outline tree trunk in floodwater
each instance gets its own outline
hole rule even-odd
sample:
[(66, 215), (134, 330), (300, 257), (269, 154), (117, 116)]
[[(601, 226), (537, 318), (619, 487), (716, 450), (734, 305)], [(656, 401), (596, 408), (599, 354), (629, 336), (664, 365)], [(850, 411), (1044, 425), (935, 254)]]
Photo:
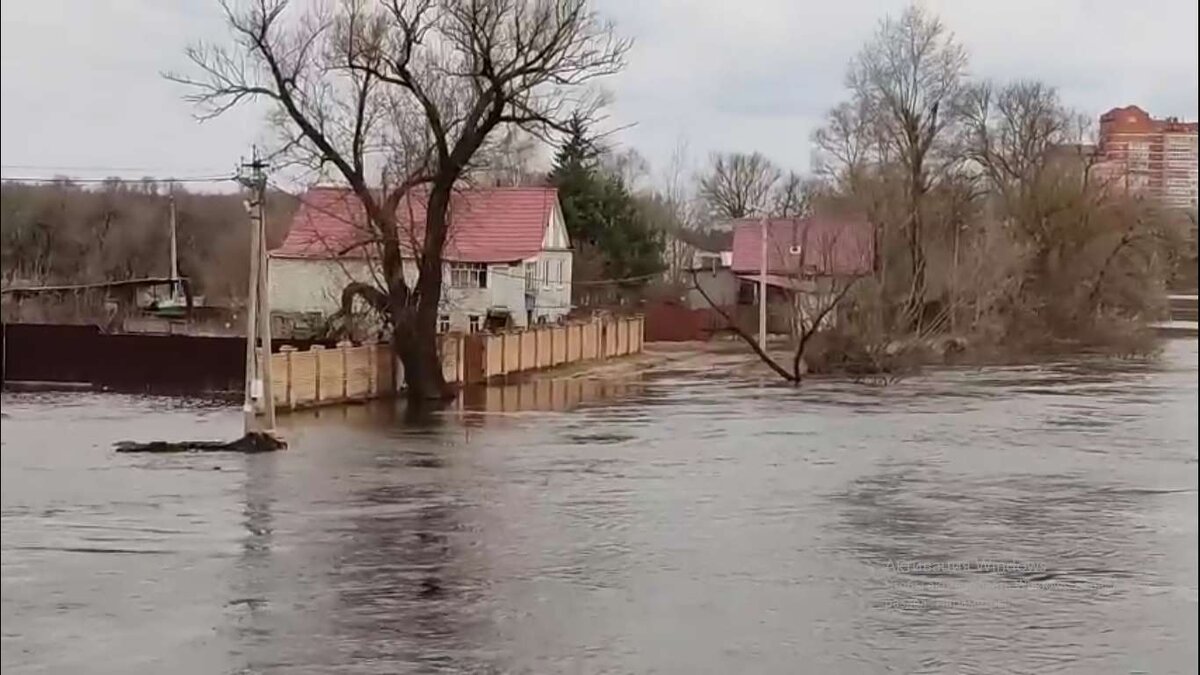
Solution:
[(404, 369), (403, 373), (407, 399), (412, 403), (422, 404), (447, 398), (450, 393), (445, 381), (437, 346), (436, 319), (427, 327), (416, 325), (397, 327), (393, 341), (393, 350), (399, 357)]
[(438, 345), (437, 327), (442, 287), (442, 264), (444, 244), (448, 230), (447, 211), (449, 207), (452, 183), (441, 184), (435, 183), (429, 193), (424, 238), (416, 284), (410, 293), (404, 293), (402, 263), (397, 245), (394, 260), (385, 259), (385, 272), (393, 289), (390, 295), (393, 330), (392, 349), (404, 365), (404, 381), (406, 388), (406, 397), (411, 404), (426, 405), (430, 402), (444, 400), (452, 395), (444, 377)]

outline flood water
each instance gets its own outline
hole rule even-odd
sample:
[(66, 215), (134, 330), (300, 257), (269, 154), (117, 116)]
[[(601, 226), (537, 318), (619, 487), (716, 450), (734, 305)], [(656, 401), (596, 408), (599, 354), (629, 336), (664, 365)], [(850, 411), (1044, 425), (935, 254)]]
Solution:
[(391, 406), (350, 407), (282, 418), (291, 449), (271, 455), (124, 456), (111, 450), (118, 439), (233, 439), (241, 425), (238, 409), (170, 399), (86, 394), (4, 394), (2, 439), (3, 669), (4, 673), (430, 673), (1191, 673), (1197, 668), (1197, 342), (1171, 341), (1159, 362), (1074, 361), (1039, 366), (935, 371), (888, 386), (814, 381), (799, 389), (683, 371), (630, 386), (561, 384), (491, 391), (421, 427), (407, 426)]

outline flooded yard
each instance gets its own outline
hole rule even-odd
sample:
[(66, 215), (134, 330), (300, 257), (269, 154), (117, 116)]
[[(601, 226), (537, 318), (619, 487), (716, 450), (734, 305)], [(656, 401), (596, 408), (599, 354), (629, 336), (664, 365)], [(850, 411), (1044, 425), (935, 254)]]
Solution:
[(124, 455), (112, 449), (121, 439), (230, 439), (240, 434), (241, 412), (223, 403), (80, 393), (4, 395), (2, 444), (3, 672), (175, 673), (628, 672), (688, 673), (1195, 672), (1197, 660), (1197, 342), (1172, 341), (1158, 362), (1115, 362), (1085, 359), (1035, 366), (936, 370), (886, 387), (818, 380), (799, 388), (678, 368), (637, 382), (546, 381), (476, 393), (427, 425), (413, 426), (390, 404), (337, 408), (280, 417), (290, 450), (273, 454)]

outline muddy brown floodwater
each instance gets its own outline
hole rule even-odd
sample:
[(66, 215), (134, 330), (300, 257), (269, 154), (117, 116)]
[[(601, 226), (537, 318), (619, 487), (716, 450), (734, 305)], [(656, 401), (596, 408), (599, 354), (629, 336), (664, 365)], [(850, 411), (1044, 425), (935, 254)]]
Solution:
[(363, 673), (448, 672), (559, 673), (1192, 673), (1197, 668), (1197, 342), (1172, 341), (1158, 362), (1070, 361), (1039, 366), (932, 371), (885, 388), (842, 382), (810, 382), (800, 389), (679, 369), (637, 383), (553, 382), (488, 391), (420, 427), (405, 425), (392, 406), (363, 406), (295, 415), (283, 421), (292, 448), (276, 454), (139, 456), (114, 453), (118, 440), (232, 438), (240, 432), (237, 408), (171, 399), (82, 394), (9, 395), (3, 397), (3, 673)]

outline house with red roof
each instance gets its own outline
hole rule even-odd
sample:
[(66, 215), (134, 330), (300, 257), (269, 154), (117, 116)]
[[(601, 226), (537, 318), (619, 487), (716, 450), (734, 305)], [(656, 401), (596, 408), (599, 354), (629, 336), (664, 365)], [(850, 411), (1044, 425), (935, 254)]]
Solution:
[[(796, 294), (827, 292), (835, 283), (872, 273), (874, 255), (872, 226), (863, 218), (830, 213), (800, 218), (768, 218), (764, 227), (763, 219), (742, 219), (731, 222), (733, 236), (731, 253), (718, 263), (698, 265), (695, 271), (696, 281), (712, 301), (727, 310), (735, 309), (737, 305), (756, 305), (761, 272), (765, 266), (768, 291), (768, 320), (771, 332), (785, 332), (793, 318)], [(709, 303), (697, 289), (689, 291), (688, 304), (694, 309), (708, 309)], [(764, 257), (764, 230), (766, 244)]]
[[(443, 287), (439, 329), (465, 332), (556, 321), (571, 309), (572, 252), (555, 187), (494, 187), (462, 189), (453, 196), (448, 215), (450, 227), (443, 254)], [(359, 199), (347, 188), (316, 186), (303, 195), (283, 244), (269, 253), (269, 294), (274, 317), (327, 317), (339, 309), (342, 290), (352, 281), (379, 285), (379, 253)], [(426, 192), (414, 189), (398, 206), (398, 220), (406, 281), (414, 285), (419, 271), (413, 253), (420, 250), (425, 219)]]

